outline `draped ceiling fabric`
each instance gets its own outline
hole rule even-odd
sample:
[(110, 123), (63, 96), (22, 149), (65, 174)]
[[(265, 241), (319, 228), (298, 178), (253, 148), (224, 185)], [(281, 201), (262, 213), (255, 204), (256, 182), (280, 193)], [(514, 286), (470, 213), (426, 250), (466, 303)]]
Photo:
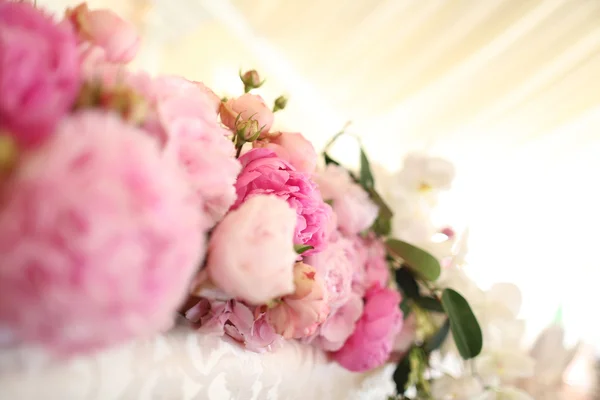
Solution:
[[(256, 68), (267, 80), (262, 93), (269, 103), (282, 92), (290, 96), (289, 107), (278, 116), (280, 127), (303, 131), (319, 148), (348, 121), (353, 121), (349, 130), (360, 135), (371, 157), (390, 171), (400, 168), (402, 156), (409, 150), (422, 150), (451, 159), (458, 168), (458, 180), (439, 218), (470, 227), (470, 273), (484, 285), (505, 279), (517, 283), (524, 291), (524, 315), (536, 329), (549, 322), (560, 304), (570, 333), (599, 339), (600, 331), (593, 318), (583, 318), (581, 309), (597, 292), (600, 264), (596, 250), (600, 221), (600, 0), (153, 0), (89, 0), (91, 6), (109, 6), (139, 25), (146, 39), (138, 65), (155, 73), (175, 73), (206, 82), (221, 94), (239, 94), (238, 69)], [(342, 140), (333, 152), (340, 160), (356, 165), (355, 143)], [(37, 0), (57, 11), (76, 1)]]

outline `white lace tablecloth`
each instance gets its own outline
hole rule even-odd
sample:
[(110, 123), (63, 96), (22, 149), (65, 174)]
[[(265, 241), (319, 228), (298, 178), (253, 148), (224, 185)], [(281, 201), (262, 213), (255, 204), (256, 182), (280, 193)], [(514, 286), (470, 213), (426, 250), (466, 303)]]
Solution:
[(261, 354), (248, 352), (228, 339), (198, 334), (186, 327), (179, 327), (170, 333), (147, 340), (139, 341), (89, 357), (60, 362), (52, 361), (38, 352), (22, 350), (0, 351), (0, 400), (9, 400), (202, 400), (300, 399), (305, 400), (385, 400), (394, 388), (391, 378), (395, 366), (389, 365), (368, 374), (352, 373), (331, 362), (319, 350), (291, 341), (276, 352)]

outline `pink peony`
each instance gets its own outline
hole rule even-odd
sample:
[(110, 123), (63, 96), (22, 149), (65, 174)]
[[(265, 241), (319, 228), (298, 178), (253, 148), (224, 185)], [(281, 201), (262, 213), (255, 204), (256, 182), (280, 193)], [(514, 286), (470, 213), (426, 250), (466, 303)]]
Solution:
[(272, 134), (272, 138), (254, 142), (254, 147), (265, 147), (272, 150), (281, 158), (287, 161), (299, 171), (314, 174), (317, 164), (317, 154), (311, 142), (306, 139), (301, 133), (278, 133)]
[(308, 174), (296, 171), (291, 165), (277, 157), (275, 153), (267, 149), (253, 149), (239, 158), (243, 168), (236, 183), (237, 199), (233, 207), (237, 208), (250, 197), (261, 194), (271, 194), (286, 200), (290, 206), (296, 210), (297, 219), (294, 244), (314, 246), (312, 250), (307, 251), (302, 255), (310, 255), (323, 250), (327, 243), (330, 213), (329, 205), (324, 203), (318, 190)]
[(258, 95), (248, 93), (237, 98), (228, 100), (221, 104), (220, 111), (221, 120), (223, 124), (233, 131), (236, 131), (236, 119), (238, 124), (252, 120), (256, 121), (257, 125), (261, 132), (261, 137), (264, 137), (269, 131), (273, 123), (274, 115), (271, 109), (267, 106), (262, 98)]
[(294, 272), (294, 281), (296, 288), (295, 292), (291, 295), (283, 297), (279, 303), (274, 307), (267, 310), (266, 313), (267, 321), (272, 325), (276, 332), (280, 334), (286, 339), (295, 338), (303, 338), (314, 334), (321, 323), (325, 321), (329, 312), (329, 308), (327, 304), (327, 294), (323, 282), (321, 278), (314, 268), (309, 265), (300, 262), (295, 265)]
[(177, 159), (197, 197), (198, 204), (204, 211), (213, 227), (223, 217), (235, 201), (236, 195), (234, 184), (241, 167), (240, 163), (235, 157), (235, 149), (233, 143), (226, 136), (228, 131), (220, 126), (209, 94), (198, 84), (179, 77), (163, 76), (153, 79), (143, 73), (132, 73), (122, 68), (111, 66), (103, 66), (95, 69), (90, 78), (100, 82), (108, 90), (119, 85), (132, 88), (146, 98), (150, 107), (145, 117), (143, 127), (151, 135), (157, 139), (167, 155)]
[(367, 237), (355, 236), (353, 240), (354, 256), (354, 276), (353, 289), (359, 293), (363, 292), (368, 288), (376, 284), (382, 286), (386, 286), (390, 276), (388, 264), (386, 260), (386, 251), (385, 246), (382, 240), (371, 233)]
[(294, 292), (293, 266), (297, 255), (294, 249), (294, 230), (296, 222), (296, 212), (283, 200), (274, 196), (260, 195), (251, 198), (234, 211), (230, 212), (214, 230), (210, 238), (208, 259), (206, 268), (212, 281), (227, 294), (253, 304), (264, 304), (273, 299)]
[(226, 130), (219, 126), (209, 97), (199, 86), (182, 78), (170, 77), (161, 77), (154, 81), (152, 89), (159, 120), (167, 135), (166, 151), (174, 153), (185, 170), (190, 184), (197, 194), (198, 199), (214, 225), (222, 218), (236, 200), (235, 182), (241, 167), (240, 163), (235, 157), (235, 149), (233, 144), (225, 135)]
[(327, 319), (321, 326), (313, 343), (325, 351), (335, 351), (339, 350), (354, 331), (356, 323), (361, 316), (363, 311), (363, 302), (361, 297), (357, 294), (353, 293), (345, 304), (338, 308), (332, 311)]
[(330, 241), (325, 249), (321, 252), (305, 258), (306, 262), (313, 266), (319, 274), (323, 276), (328, 296), (328, 303), (331, 308), (335, 309), (347, 302), (352, 291), (354, 251), (351, 241), (341, 237), (334, 241)]
[(221, 336), (225, 334), (242, 344), (249, 350), (257, 352), (265, 352), (280, 347), (282, 339), (267, 322), (264, 314), (259, 309), (255, 309), (235, 300), (225, 301), (210, 301), (203, 298), (186, 312), (186, 318), (200, 325), (199, 331), (205, 334), (215, 334)]
[(89, 111), (74, 114), (63, 121), (53, 137), (36, 151), (25, 154), (1, 194), (0, 219), (0, 326), (13, 332), (23, 342), (41, 343), (57, 353), (80, 352), (113, 344), (169, 328), (175, 311), (186, 292), (190, 279), (204, 256), (204, 229), (206, 225), (197, 209), (189, 200), (189, 189), (174, 166), (161, 158), (154, 143), (139, 130), (125, 124), (112, 113)]
[(400, 332), (403, 322), (403, 316), (399, 306), (401, 299), (400, 294), (394, 290), (375, 285), (366, 292), (363, 314), (357, 323), (355, 331), (348, 339), (340, 350), (331, 354), (335, 360), (348, 370), (356, 372), (364, 372), (375, 368), (385, 363), (390, 356), (396, 335)]
[(318, 185), (324, 199), (332, 201), (333, 210), (338, 218), (338, 227), (345, 235), (355, 235), (369, 228), (374, 223), (379, 211), (377, 205), (373, 203), (368, 194), (359, 185), (352, 181), (351, 177), (345, 169), (337, 165), (329, 164), (326, 169), (318, 174), (314, 178)]
[(415, 313), (411, 313), (404, 321), (403, 326), (401, 330), (394, 340), (393, 351), (397, 353), (400, 357), (408, 352), (415, 340), (416, 335), (417, 323)]
[(87, 48), (86, 44), (101, 48), (103, 52), (105, 60), (112, 63), (127, 63), (133, 60), (140, 46), (140, 38), (134, 25), (122, 19), (112, 11), (107, 9), (89, 10), (86, 3), (81, 3), (73, 9), (68, 9), (65, 14), (66, 18), (73, 26), (84, 46)]
[(0, 1), (0, 131), (6, 130), (22, 145), (38, 143), (52, 133), (59, 122), (73, 106), (80, 85), (80, 74), (76, 38), (69, 26), (55, 24), (51, 18), (29, 3)]

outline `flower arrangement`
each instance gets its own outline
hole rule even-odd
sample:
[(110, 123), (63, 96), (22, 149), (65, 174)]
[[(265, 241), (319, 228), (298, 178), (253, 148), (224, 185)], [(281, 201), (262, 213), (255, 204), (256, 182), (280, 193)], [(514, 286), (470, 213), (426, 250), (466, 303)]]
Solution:
[[(532, 373), (531, 359), (518, 348), (522, 324), (517, 318), (519, 292), (511, 285), (499, 285), (483, 293), (462, 272), (465, 239), (449, 228), (438, 228), (428, 220), (439, 192), (449, 188), (455, 171), (447, 161), (418, 155), (408, 156), (403, 170), (394, 178), (376, 173), (361, 145), (359, 172), (349, 171), (330, 156), (329, 148), (344, 131), (335, 136), (320, 157), (302, 133), (272, 131), (275, 114), (286, 107), (287, 99), (279, 96), (271, 107), (255, 92), (263, 83), (255, 70), (240, 74), (244, 95), (222, 100), (204, 84), (172, 76), (153, 77), (126, 69), (141, 42), (133, 27), (108, 10), (89, 10), (84, 3), (70, 10), (58, 21), (30, 3), (0, 0), (0, 313), (3, 346), (38, 345), (59, 356), (85, 353), (170, 329), (178, 312), (203, 334), (226, 335), (253, 352), (275, 351), (284, 340), (297, 340), (319, 348), (347, 370), (365, 373), (392, 361), (398, 364), (394, 376), (399, 398), (494, 399), (502, 394), (527, 396), (509, 384)], [(459, 363), (458, 374), (446, 370), (448, 359)]]

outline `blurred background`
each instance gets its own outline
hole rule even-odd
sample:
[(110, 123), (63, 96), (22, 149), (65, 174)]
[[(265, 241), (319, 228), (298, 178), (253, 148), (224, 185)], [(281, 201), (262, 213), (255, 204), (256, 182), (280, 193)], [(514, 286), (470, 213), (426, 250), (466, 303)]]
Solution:
[[(600, 0), (126, 0), (88, 0), (90, 7), (109, 7), (138, 25), (145, 41), (137, 66), (155, 73), (173, 73), (204, 82), (221, 95), (237, 95), (243, 91), (237, 76), (240, 69), (257, 69), (267, 81), (261, 93), (269, 103), (282, 93), (291, 97), (285, 112), (277, 114), (279, 127), (299, 130), (320, 147), (349, 120), (352, 132), (361, 136), (371, 157), (391, 172), (398, 169), (406, 152), (416, 150), (448, 158), (457, 166), (457, 181), (438, 217), (457, 226), (470, 226), (470, 274), (484, 287), (501, 280), (516, 283), (523, 291), (523, 312), (531, 338), (554, 319), (559, 309), (571, 343), (580, 338), (600, 349), (600, 325), (590, 313), (598, 302), (600, 263), (596, 255), (600, 226)], [(332, 153), (350, 166), (358, 162), (355, 143), (340, 141)], [(77, 1), (38, 0), (39, 4), (59, 13)]]

